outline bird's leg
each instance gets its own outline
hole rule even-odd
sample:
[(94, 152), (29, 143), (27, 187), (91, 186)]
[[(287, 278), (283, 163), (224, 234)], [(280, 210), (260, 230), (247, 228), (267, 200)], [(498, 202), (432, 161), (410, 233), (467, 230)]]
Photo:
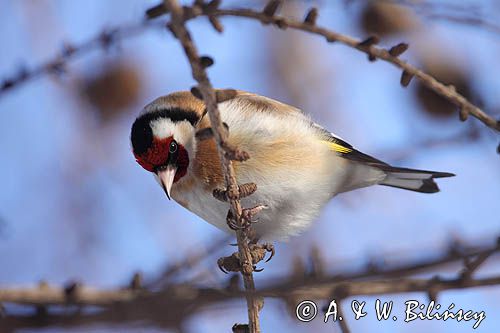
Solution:
[(268, 206), (264, 205), (257, 205), (257, 206), (250, 208), (246, 208), (242, 209), (242, 213), (241, 217), (242, 221), (242, 227), (247, 228), (253, 223), (259, 222), (258, 221), (258, 219), (254, 219), (255, 216), (264, 209), (268, 208)]
[(268, 207), (264, 205), (259, 205), (254, 207), (242, 209), (242, 213), (240, 217), (240, 223), (238, 224), (234, 215), (231, 210), (229, 210), (226, 219), (227, 224), (231, 230), (243, 230), (247, 229), (254, 223), (258, 222), (258, 219), (252, 219), (261, 211)]
[[(252, 260), (252, 267), (255, 272), (259, 272), (263, 270), (255, 267), (260, 261), (264, 260), (267, 253), (271, 253), (270, 257), (265, 261), (267, 262), (274, 256), (275, 252), (274, 246), (268, 243), (258, 244), (259, 239), (252, 228), (250, 228), (252, 224), (258, 221), (254, 217), (268, 206), (265, 205), (257, 205), (257, 206), (242, 209), (241, 215), (238, 220), (231, 210), (228, 210), (226, 220), (228, 227), (232, 230), (243, 230), (247, 240)], [(254, 193), (258, 187), (253, 183), (246, 183), (238, 186), (238, 188), (216, 189), (213, 192), (213, 196), (220, 201), (227, 202), (231, 200), (238, 200)], [(233, 272), (239, 272), (242, 268), (239, 253), (235, 252), (230, 256), (218, 259), (218, 266), (224, 273)]]

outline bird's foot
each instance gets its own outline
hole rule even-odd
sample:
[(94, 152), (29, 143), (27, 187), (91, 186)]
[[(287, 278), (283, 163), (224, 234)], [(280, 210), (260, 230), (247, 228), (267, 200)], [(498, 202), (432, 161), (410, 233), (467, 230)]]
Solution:
[(240, 253), (236, 252), (230, 256), (226, 257), (222, 257), (217, 260), (217, 264), (220, 270), (225, 273), (227, 274), (230, 272), (237, 272), (241, 271), (241, 267), (239, 258), (239, 254)]
[(269, 262), (273, 257), (275, 254), (275, 249), (273, 244), (269, 243), (264, 243), (260, 244), (249, 244), (249, 247), (254, 265), (263, 260), (268, 252), (270, 254), (269, 258), (266, 259), (265, 262)]
[(264, 205), (257, 205), (257, 206), (250, 208), (246, 208), (242, 209), (241, 220), (242, 218), (242, 225), (246, 225), (249, 226), (254, 223), (258, 222), (258, 219), (255, 220), (254, 217), (263, 210), (268, 208), (268, 206)]
[(242, 209), (242, 212), (238, 223), (233, 213), (229, 209), (226, 219), (226, 221), (230, 229), (235, 231), (240, 230), (247, 230), (253, 224), (258, 222), (258, 219), (255, 219), (255, 216), (264, 209), (269, 208), (265, 205), (259, 205), (254, 207)]
[(273, 245), (269, 243), (258, 244), (250, 243), (248, 245), (252, 262), (250, 263), (241, 263), (240, 256), (239, 252), (234, 252), (231, 256), (219, 258), (217, 262), (219, 269), (225, 273), (232, 272), (248, 271), (252, 272), (259, 272), (264, 269), (259, 269), (255, 266), (261, 261), (264, 260), (267, 253), (271, 253), (270, 257), (264, 262), (268, 262), (275, 254), (275, 249)]

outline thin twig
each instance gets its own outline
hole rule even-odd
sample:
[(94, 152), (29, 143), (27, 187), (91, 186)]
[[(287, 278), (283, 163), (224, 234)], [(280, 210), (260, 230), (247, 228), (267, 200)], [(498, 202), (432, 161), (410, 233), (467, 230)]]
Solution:
[(137, 35), (152, 27), (159, 27), (164, 26), (162, 22), (143, 21), (135, 24), (131, 24), (104, 30), (95, 36), (80, 44), (76, 45), (68, 43), (64, 43), (60, 52), (54, 58), (31, 69), (21, 67), (17, 74), (9, 76), (4, 79), (0, 82), (0, 97), (7, 92), (32, 80), (45, 75), (61, 75), (66, 72), (68, 62), (96, 50), (107, 50), (118, 43), (125, 38), (129, 38)]
[(142, 293), (128, 289), (108, 290), (100, 290), (81, 286), (76, 289), (73, 295), (69, 298), (65, 287), (57, 287), (49, 286), (44, 284), (33, 288), (20, 288), (0, 289), (0, 298), (1, 302), (21, 304), (24, 305), (41, 305), (45, 306), (56, 305), (76, 304), (92, 306), (101, 306), (110, 305), (117, 302), (121, 302), (130, 301)]
[(170, 282), (172, 278), (182, 272), (192, 268), (204, 260), (210, 255), (213, 255), (219, 249), (224, 245), (229, 243), (231, 239), (228, 235), (219, 240), (214, 242), (210, 245), (201, 249), (198, 249), (198, 251), (186, 256), (177, 262), (168, 265), (160, 275), (155, 279), (150, 281), (144, 285), (145, 288), (149, 288), (153, 289), (161, 287)]
[(160, 300), (165, 303), (186, 302), (198, 302), (206, 304), (212, 304), (229, 300), (250, 294), (285, 299), (291, 295), (299, 295), (313, 299), (341, 299), (354, 296), (381, 295), (420, 292), (427, 292), (431, 289), (440, 291), (492, 286), (500, 286), (500, 276), (465, 280), (461, 278), (443, 279), (436, 278), (424, 279), (407, 278), (341, 282), (326, 284), (316, 284), (314, 280), (292, 285), (284, 284), (280, 280), (261, 290), (252, 292), (247, 291), (207, 288), (203, 288), (187, 285), (173, 285), (164, 291), (156, 292), (138, 292), (127, 289), (101, 290), (80, 286), (74, 295), (68, 298), (66, 288), (60, 287), (46, 287), (0, 289), (0, 302), (42, 306), (53, 305), (69, 305), (73, 304), (104, 307), (116, 304), (148, 300), (154, 303), (154, 300)]
[(490, 257), (495, 253), (495, 249), (492, 249), (492, 250), (481, 253), (473, 260), (472, 261), (467, 258), (464, 263), (464, 268), (461, 274), (462, 279), (470, 279), (473, 273)]
[[(198, 83), (198, 87), (201, 93), (208, 112), (209, 117), (214, 136), (217, 143), (219, 155), (227, 189), (237, 194), (231, 196), (229, 201), (231, 211), (237, 223), (242, 227), (242, 209), (239, 197), (238, 186), (235, 173), (230, 159), (228, 158), (226, 148), (227, 132), (223, 125), (217, 105), (215, 93), (206, 73), (205, 68), (202, 64), (197, 49), (192, 41), (189, 33), (185, 26), (183, 8), (179, 6), (176, 0), (164, 0), (164, 4), (171, 14), (171, 23), (169, 27), (180, 42), (188, 59), (191, 66), (193, 76)], [(250, 332), (255, 333), (260, 332), (258, 299), (251, 294), (255, 291), (255, 286), (253, 278), (253, 262), (244, 228), (239, 228), (236, 232), (241, 268), (245, 289), (249, 292), (246, 296), (249, 321), (249, 326)]]
[(249, 9), (229, 9), (209, 8), (204, 7), (198, 11), (189, 11), (191, 17), (185, 17), (186, 20), (202, 15), (207, 16), (226, 16), (246, 18), (257, 20), (264, 24), (272, 24), (281, 29), (289, 28), (311, 33), (322, 36), (329, 42), (337, 42), (367, 54), (371, 61), (380, 59), (390, 63), (402, 70), (402, 76), (407, 82), (402, 86), (407, 86), (410, 78), (415, 77), (421, 81), (423, 85), (447, 99), (458, 107), (461, 114), (461, 119), (464, 121), (469, 113), (487, 126), (497, 131), (500, 131), (500, 121), (487, 114), (478, 107), (467, 100), (464, 96), (457, 92), (452, 85), (446, 85), (440, 82), (432, 76), (396, 56), (392, 55), (389, 51), (375, 45), (379, 41), (369, 38), (364, 41), (339, 33), (311, 23), (285, 17), (278, 15), (268, 15), (264, 12), (261, 12)]
[[(217, 9), (209, 14), (216, 16), (224, 16), (241, 17), (255, 19), (263, 23), (267, 24), (271, 23), (281, 28), (289, 28), (308, 32), (325, 37), (328, 42), (338, 42), (365, 53), (372, 59), (380, 59), (390, 63), (417, 78), (427, 87), (447, 99), (458, 107), (463, 112), (470, 114), (482, 122), (487, 126), (497, 131), (500, 131), (500, 122), (467, 100), (464, 96), (457, 92), (453, 86), (443, 84), (433, 77), (414, 66), (399, 58), (390, 54), (388, 50), (378, 47), (373, 44), (367, 45), (363, 44), (362, 41), (346, 35), (338, 33), (316, 25), (308, 24), (298, 20), (291, 19), (277, 15), (271, 17), (267, 16), (260, 12), (248, 9)], [(202, 15), (208, 15), (204, 11)]]

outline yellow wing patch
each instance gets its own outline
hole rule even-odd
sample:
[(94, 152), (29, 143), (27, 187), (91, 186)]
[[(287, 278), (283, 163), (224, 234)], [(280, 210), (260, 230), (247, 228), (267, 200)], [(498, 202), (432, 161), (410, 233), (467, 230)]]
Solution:
[(345, 147), (337, 143), (329, 141), (321, 141), (326, 144), (330, 147), (330, 149), (339, 153), (347, 154), (348, 153), (352, 152), (352, 149)]

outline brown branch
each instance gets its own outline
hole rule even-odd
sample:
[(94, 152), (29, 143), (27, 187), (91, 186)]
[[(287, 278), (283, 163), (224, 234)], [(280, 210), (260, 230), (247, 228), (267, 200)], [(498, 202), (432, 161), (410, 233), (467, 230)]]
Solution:
[[(500, 241), (494, 247), (468, 247), (457, 244), (453, 245), (444, 253), (431, 259), (415, 261), (392, 267), (382, 267), (374, 269), (374, 265), (369, 263), (361, 272), (349, 273), (347, 269), (337, 268), (335, 275), (314, 274), (314, 277), (301, 279), (301, 277), (296, 275), (291, 280), (286, 276), (275, 278), (267, 282), (268, 286), (264, 292), (266, 296), (271, 296), (272, 291), (277, 295), (293, 290), (297, 290), (305, 288), (321, 288), (322, 286), (345, 285), (350, 283), (365, 282), (370, 279), (380, 279), (380, 281), (394, 281), (398, 280), (409, 281), (409, 279), (401, 279), (401, 277), (424, 272), (437, 267), (441, 267), (456, 262), (465, 262), (465, 269), (476, 271), (487, 259), (500, 252)], [(115, 291), (102, 291), (77, 285), (71, 298), (67, 297), (67, 288), (53, 288), (41, 283), (37, 288), (0, 289), (0, 302), (11, 302), (20, 304), (43, 305), (62, 305), (66, 304), (99, 305), (104, 305), (119, 301), (125, 301), (137, 297), (151, 294), (145, 290), (138, 292), (127, 289), (119, 289)], [(490, 285), (494, 282), (490, 279), (484, 279), (480, 284), (474, 283), (465, 285), (471, 287), (482, 285)], [(448, 281), (465, 280), (462, 274), (457, 279)], [(402, 292), (396, 288), (393, 292)], [(386, 293), (392, 293), (387, 288)], [(467, 258), (476, 258), (471, 261)], [(170, 283), (165, 285), (176, 286)], [(422, 291), (418, 289), (413, 291)]]
[[(244, 291), (231, 291), (180, 285), (174, 285), (164, 291), (151, 293), (138, 293), (125, 290), (105, 291), (100, 291), (82, 288), (69, 303), (64, 288), (46, 287), (45, 292), (38, 289), (4, 290), (0, 291), (0, 301), (6, 300), (20, 304), (38, 305), (38, 309), (43, 309), (47, 304), (70, 305), (74, 304), (85, 305), (97, 305), (105, 309), (97, 312), (68, 311), (51, 314), (46, 311), (40, 311), (34, 315), (8, 315), (4, 318), (0, 318), (0, 327), (9, 329), (22, 328), (55, 326), (62, 327), (70, 327), (102, 323), (111, 323), (120, 324), (138, 322), (152, 323), (160, 327), (179, 327), (183, 321), (204, 307), (249, 295)], [(459, 278), (443, 280), (439, 279), (398, 279), (371, 281), (357, 281), (345, 283), (335, 283), (325, 286), (320, 286), (313, 288), (296, 288), (285, 291), (280, 288), (270, 288), (258, 292), (257, 295), (285, 300), (293, 296), (305, 299), (342, 299), (346, 297), (403, 293), (438, 291), (493, 286), (500, 286), (500, 276), (480, 279), (463, 279)], [(346, 325), (342, 329), (346, 333)], [(275, 282), (276, 287), (281, 282)]]
[(266, 289), (259, 292), (260, 295), (267, 297), (284, 297), (293, 293), (297, 293), (314, 299), (343, 298), (355, 296), (383, 295), (404, 293), (421, 292), (429, 293), (429, 291), (438, 292), (454, 289), (463, 289), (477, 287), (500, 285), (500, 275), (494, 277), (479, 279), (461, 279), (463, 278), (447, 279), (432, 278), (430, 279), (412, 279), (408, 278), (371, 281), (353, 281), (342, 283), (333, 283), (324, 285), (320, 285), (309, 288), (305, 287), (284, 291), (280, 287), (279, 290)]
[(446, 85), (440, 82), (432, 76), (401, 59), (396, 55), (392, 55), (390, 51), (376, 46), (377, 42), (373, 37), (369, 38), (363, 41), (313, 24), (309, 20), (305, 22), (274, 14), (270, 15), (266, 12), (261, 12), (248, 9), (230, 9), (208, 8), (208, 6), (202, 6), (198, 11), (190, 10), (191, 16), (183, 18), (186, 20), (194, 18), (201, 15), (213, 17), (216, 16), (226, 16), (246, 18), (257, 20), (264, 24), (272, 24), (281, 29), (289, 28), (315, 34), (323, 37), (329, 42), (338, 42), (352, 48), (367, 54), (369, 59), (372, 61), (380, 59), (392, 64), (402, 70), (402, 86), (408, 86), (410, 78), (415, 77), (421, 81), (423, 85), (447, 99), (458, 107), (460, 112), (460, 119), (465, 120), (469, 114), (473, 116), (482, 122), (487, 126), (497, 131), (500, 131), (500, 121), (487, 114), (478, 107), (467, 100), (464, 96), (457, 92), (452, 85)]
[[(208, 4), (188, 6), (184, 6), (182, 21), (193, 19), (199, 16), (206, 16), (212, 21), (216, 21), (216, 17), (223, 16), (229, 16), (253, 19), (265, 24), (272, 24), (282, 29), (290, 28), (322, 36), (329, 42), (338, 42), (367, 54), (370, 60), (380, 59), (390, 63), (402, 70), (401, 84), (406, 87), (410, 82), (411, 78), (416, 77), (425, 86), (447, 99), (458, 107), (461, 120), (465, 120), (469, 114), (476, 118), (492, 129), (500, 132), (500, 121), (495, 119), (470, 102), (462, 95), (457, 92), (453, 86), (443, 84), (430, 75), (401, 59), (391, 51), (372, 44), (366, 45), (362, 41), (346, 35), (338, 33), (316, 25), (311, 16), (305, 21), (296, 20), (277, 15), (273, 15), (248, 9), (222, 9), (216, 8), (221, 1), (213, 1)], [(85, 53), (93, 49), (106, 48), (115, 41), (113, 32), (128, 31), (128, 29), (115, 29), (104, 32), (78, 47), (65, 47), (59, 56), (52, 60), (31, 70), (22, 69), (17, 75), (4, 80), (0, 87), (0, 94), (33, 78), (46, 74), (60, 73), (64, 72), (65, 65), (74, 55)], [(164, 4), (160, 4), (148, 10), (148, 18), (155, 18), (168, 12)], [(146, 25), (140, 24), (129, 28), (131, 32), (143, 29)], [(223, 30), (219, 22), (217, 31)], [(119, 35), (128, 36), (130, 32)]]
[[(468, 269), (475, 269), (484, 264), (486, 258), (499, 252), (498, 244), (491, 248), (474, 249), (461, 246), (454, 246), (441, 256), (426, 262), (414, 262), (395, 269), (371, 269), (372, 265), (368, 265), (363, 273), (353, 274), (345, 273), (325, 277), (321, 276), (305, 278), (301, 276), (274, 278), (268, 282), (268, 287), (257, 292), (237, 290), (231, 282), (228, 287), (223, 289), (209, 288), (202, 288), (195, 285), (177, 284), (173, 283), (167, 284), (159, 291), (135, 290), (130, 288), (111, 290), (99, 290), (73, 284), (68, 287), (52, 287), (45, 284), (32, 288), (0, 289), (0, 302), (22, 304), (36, 307), (44, 310), (35, 315), (14, 315), (7, 313), (5, 318), (0, 318), (0, 327), (12, 327), (21, 328), (56, 325), (64, 327), (103, 323), (145, 322), (154, 324), (160, 327), (178, 327), (185, 320), (206, 306), (223, 303), (229, 300), (247, 296), (272, 297), (284, 300), (295, 299), (322, 299), (329, 300), (333, 298), (339, 301), (351, 296), (422, 292), (433, 295), (445, 290), (492, 286), (500, 284), (500, 276), (478, 279), (473, 279), (470, 275), (466, 277), (462, 274), (453, 279), (441, 279), (436, 277), (427, 279), (403, 278), (399, 277), (422, 271), (423, 268), (431, 268), (453, 262), (475, 257), (475, 260), (467, 262)], [(101, 310), (97, 313), (67, 311), (63, 314), (50, 314), (48, 305), (61, 305), (98, 306)]]
[[(39, 306), (63, 305), (111, 306), (117, 303), (124, 303), (140, 299), (168, 299), (197, 301), (206, 304), (220, 302), (250, 294), (248, 291), (228, 290), (209, 288), (199, 288), (187, 285), (173, 285), (168, 289), (160, 292), (134, 291), (126, 289), (108, 290), (100, 290), (81, 286), (72, 297), (68, 298), (66, 288), (60, 287), (48, 287), (0, 289), (0, 302)], [(500, 285), (500, 275), (488, 278), (474, 279), (464, 279), (460, 277), (451, 279), (441, 279), (437, 278), (423, 279), (402, 278), (398, 279), (385, 279), (369, 281), (357, 281), (335, 282), (325, 284), (314, 281), (295, 285), (283, 284), (281, 280), (260, 291), (253, 292), (252, 294), (265, 297), (286, 298), (293, 294), (297, 294), (316, 299), (326, 299), (333, 298), (342, 299), (353, 296), (359, 296), (422, 292), (427, 292), (431, 289), (439, 291)], [(178, 293), (171, 293), (174, 288), (183, 291)], [(196, 299), (192, 298), (196, 294)]]
[(255, 291), (255, 286), (253, 278), (253, 262), (245, 229), (241, 218), (242, 214), (242, 209), (239, 197), (238, 185), (232, 163), (228, 155), (227, 132), (222, 122), (218, 108), (215, 92), (209, 80), (205, 70), (207, 62), (202, 62), (197, 50), (185, 25), (184, 17), (185, 17), (184, 9), (178, 4), (176, 0), (164, 0), (164, 4), (171, 14), (171, 20), (169, 27), (182, 46), (191, 66), (193, 76), (198, 83), (198, 88), (203, 98), (208, 114), (213, 132), (214, 137), (217, 143), (218, 151), (227, 189), (230, 206), (230, 210), (235, 219), (237, 227), (236, 232), (241, 269), (241, 273), (243, 277), (245, 289), (250, 293), (246, 294), (249, 323), (249, 328), (250, 332), (255, 333), (260, 332), (259, 315), (259, 311), (261, 306), (259, 300), (251, 293)]
[(42, 284), (34, 288), (22, 288), (0, 289), (0, 302), (13, 303), (24, 305), (41, 305), (45, 306), (74, 304), (92, 306), (103, 306), (110, 305), (117, 302), (124, 302), (132, 300), (142, 293), (140, 292), (128, 289), (108, 290), (100, 290), (81, 286), (76, 288), (76, 290), (69, 295), (66, 287), (57, 287)]
[(228, 244), (231, 239), (229, 236), (225, 236), (219, 240), (214, 242), (210, 245), (206, 247), (199, 249), (195, 252), (186, 256), (180, 260), (176, 262), (169, 264), (159, 276), (145, 284), (143, 288), (152, 288), (150, 289), (160, 288), (168, 284), (173, 277), (194, 267), (207, 258), (215, 253), (223, 247), (223, 245)]
[(65, 288), (45, 286), (41, 287), (25, 288), (0, 289), (0, 302), (39, 306), (62, 305), (81, 305), (107, 307), (120, 303), (126, 303), (138, 300), (161, 300), (165, 303), (178, 302), (198, 302), (203, 305), (225, 301), (250, 294), (284, 299), (293, 295), (300, 295), (314, 299), (328, 299), (333, 298), (340, 299), (355, 296), (380, 295), (419, 292), (427, 292), (431, 289), (439, 291), (500, 285), (500, 276), (478, 279), (465, 279), (461, 277), (450, 279), (431, 278), (427, 279), (402, 278), (394, 279), (386, 279), (367, 281), (363, 280), (359, 281), (333, 282), (328, 284), (309, 282), (296, 285), (283, 284), (281, 280), (260, 291), (254, 292), (208, 288), (203, 288), (187, 285), (173, 285), (161, 292), (135, 291), (127, 289), (101, 290), (80, 286), (70, 298)]
[[(428, 271), (430, 269), (442, 266), (456, 262), (466, 262), (470, 257), (482, 258), (485, 256), (490, 257), (494, 254), (500, 253), (500, 238), (494, 247), (482, 248), (466, 247), (456, 242), (452, 242), (448, 250), (444, 254), (413, 262), (409, 262), (391, 267), (386, 264), (385, 267), (379, 267), (372, 262), (368, 262), (365, 268), (358, 272), (345, 273), (345, 269), (343, 274), (339, 269), (337, 274), (324, 277), (320, 277), (310, 280), (302, 281), (295, 279), (288, 283), (283, 285), (284, 291), (288, 288), (294, 289), (296, 288), (310, 286), (315, 286), (323, 284), (328, 285), (333, 283), (337, 283), (378, 278), (383, 279), (392, 279)], [(483, 264), (485, 260), (481, 260), (474, 264), (474, 270), (476, 270)]]
[[(319, 26), (306, 23), (296, 20), (277, 15), (271, 17), (267, 16), (262, 13), (248, 9), (218, 9), (209, 14), (217, 16), (226, 16), (241, 17), (255, 19), (265, 24), (271, 23), (282, 28), (286, 27), (311, 33), (325, 37), (328, 42), (338, 42), (365, 53), (372, 59), (380, 59), (390, 63), (401, 69), (405, 72), (417, 78), (427, 87), (447, 99), (458, 107), (462, 112), (473, 116), (489, 127), (500, 132), (500, 121), (498, 121), (470, 102), (462, 95), (457, 92), (453, 86), (443, 84), (433, 77), (396, 56), (391, 55), (388, 50), (376, 46), (372, 44), (368, 45), (364, 44), (360, 40), (327, 29)], [(204, 11), (203, 15), (208, 15)]]
[(471, 261), (468, 256), (464, 261), (464, 266), (465, 266), (461, 274), (462, 279), (470, 279), (472, 275), (475, 271), (479, 269), (480, 266), (484, 264), (485, 261), (495, 253), (497, 249), (491, 249), (493, 250), (483, 252), (477, 255), (475, 259)]
[(121, 40), (135, 36), (143, 32), (152, 27), (160, 27), (164, 25), (159, 22), (150, 22), (147, 21), (139, 23), (121, 26), (111, 29), (105, 29), (97, 35), (82, 43), (77, 45), (69, 43), (64, 43), (60, 52), (54, 58), (31, 69), (21, 67), (17, 74), (7, 77), (0, 82), (0, 97), (5, 93), (32, 80), (45, 75), (61, 75), (66, 73), (68, 62), (96, 50), (102, 50), (107, 51), (113, 46), (118, 44)]

